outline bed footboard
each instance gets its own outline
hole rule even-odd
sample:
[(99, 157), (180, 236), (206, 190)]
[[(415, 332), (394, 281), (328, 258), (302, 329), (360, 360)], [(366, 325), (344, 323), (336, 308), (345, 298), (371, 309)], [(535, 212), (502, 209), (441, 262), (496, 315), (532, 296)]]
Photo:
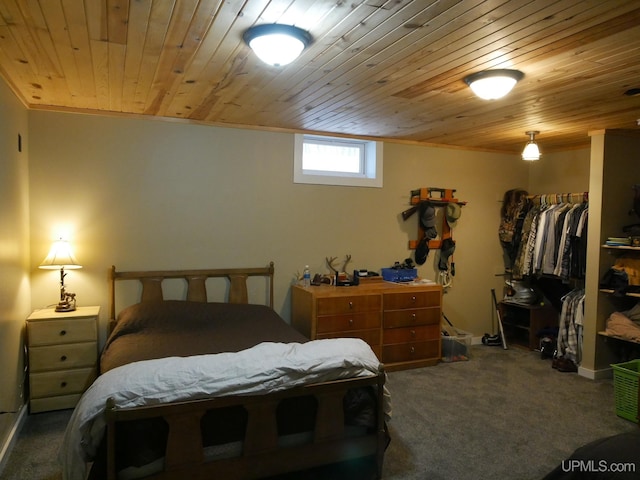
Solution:
[[(121, 409), (109, 402), (105, 413), (107, 424), (107, 479), (117, 479), (116, 464), (116, 435), (118, 426), (125, 422), (162, 417), (168, 426), (167, 440), (162, 470), (143, 478), (164, 479), (180, 479), (184, 478), (203, 479), (215, 478), (234, 479), (254, 479), (317, 467), (367, 457), (375, 458), (374, 478), (381, 478), (384, 453), (388, 440), (385, 424), (383, 394), (385, 375), (381, 370), (377, 375), (319, 383), (264, 395), (222, 397), (167, 404)], [(239, 406), (246, 410), (246, 426), (239, 455), (213, 460), (206, 458), (201, 424), (203, 416), (213, 410)], [(289, 446), (280, 445), (276, 416), (278, 405), (287, 398), (310, 396), (316, 397), (317, 407), (313, 430), (305, 442)], [(344, 399), (350, 389), (373, 387), (376, 393), (375, 412), (375, 426), (357, 435), (349, 434), (345, 425)]]

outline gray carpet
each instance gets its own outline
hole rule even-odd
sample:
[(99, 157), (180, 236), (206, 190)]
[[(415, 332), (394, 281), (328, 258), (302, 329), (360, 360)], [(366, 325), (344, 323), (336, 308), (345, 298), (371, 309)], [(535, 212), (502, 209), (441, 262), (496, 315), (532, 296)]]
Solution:
[(639, 428), (634, 424), (616, 416), (612, 380), (592, 381), (571, 373), (562, 373), (552, 369), (550, 360), (541, 360), (539, 353), (513, 348), (506, 351), (499, 347), (473, 346), (471, 361), (441, 364), (436, 367), (390, 373), (388, 383), (393, 398), (394, 416), (390, 424), (392, 440), (385, 459), (385, 480), (494, 479), (539, 479), (556, 466), (579, 446), (597, 438)]
[[(576, 448), (594, 439), (636, 429), (636, 425), (615, 415), (612, 380), (592, 381), (571, 373), (561, 373), (550, 368), (550, 360), (541, 360), (539, 354), (515, 348), (506, 351), (499, 347), (473, 346), (471, 361), (442, 364), (432, 367), (388, 373), (388, 383), (393, 403), (393, 417), (389, 425), (392, 440), (385, 457), (384, 480), (539, 479), (556, 466)], [(60, 478), (56, 455), (70, 411), (61, 411), (29, 416), (0, 478), (8, 480), (56, 480)]]

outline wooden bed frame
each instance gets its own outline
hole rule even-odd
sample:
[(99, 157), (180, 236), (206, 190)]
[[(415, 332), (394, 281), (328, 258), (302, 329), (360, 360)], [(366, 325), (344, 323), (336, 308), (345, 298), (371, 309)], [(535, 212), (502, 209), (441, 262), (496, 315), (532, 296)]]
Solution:
[[(253, 479), (313, 468), (351, 460), (366, 459), (371, 466), (372, 478), (381, 478), (384, 452), (388, 442), (383, 405), (384, 372), (382, 367), (377, 375), (319, 383), (264, 395), (224, 397), (131, 408), (118, 408), (111, 402), (107, 402), (105, 415), (107, 423), (107, 479), (117, 479), (115, 452), (116, 432), (120, 422), (157, 417), (164, 418), (169, 428), (163, 471), (147, 478), (160, 479), (207, 479), (211, 478), (238, 479)], [(226, 269), (138, 272), (117, 272), (113, 266), (110, 273), (111, 290), (111, 319), (115, 319), (115, 282), (119, 280), (139, 280), (143, 285), (142, 300), (162, 299), (162, 279), (184, 278), (188, 284), (187, 300), (207, 301), (205, 282), (209, 277), (228, 277), (230, 282), (229, 303), (247, 303), (247, 288), (246, 281), (249, 276), (265, 276), (269, 278), (269, 306), (273, 308), (273, 285), (274, 265), (272, 261), (267, 268), (242, 268)], [(208, 410), (241, 405), (247, 412), (247, 423), (241, 456), (211, 461), (205, 460), (200, 424), (202, 417)], [(317, 412), (311, 442), (291, 447), (278, 447), (276, 412), (279, 403), (286, 398), (313, 395), (317, 402)], [(376, 392), (376, 428), (370, 433), (359, 436), (348, 436), (344, 423), (343, 399), (349, 389), (373, 386)]]
[(227, 278), (230, 284), (227, 303), (237, 303), (244, 304), (248, 303), (247, 279), (251, 276), (267, 277), (269, 283), (268, 306), (273, 309), (274, 295), (274, 262), (270, 262), (269, 267), (218, 269), (175, 270), (155, 271), (139, 271), (117, 272), (115, 266), (111, 267), (109, 274), (110, 292), (109, 327), (108, 334), (112, 331), (117, 314), (116, 303), (115, 282), (121, 280), (138, 280), (142, 286), (140, 301), (156, 301), (163, 300), (162, 282), (166, 279), (184, 279), (187, 283), (186, 301), (192, 301), (207, 302), (206, 280), (210, 278)]

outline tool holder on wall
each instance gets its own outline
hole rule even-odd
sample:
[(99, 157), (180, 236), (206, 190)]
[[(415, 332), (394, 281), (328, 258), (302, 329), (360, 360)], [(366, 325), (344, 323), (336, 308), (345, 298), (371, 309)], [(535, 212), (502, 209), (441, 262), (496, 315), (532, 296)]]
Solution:
[[(418, 210), (418, 205), (423, 201), (429, 201), (433, 206), (438, 207), (438, 206), (445, 207), (450, 203), (456, 203), (462, 207), (468, 203), (465, 201), (461, 201), (453, 196), (457, 189), (447, 189), (432, 187), (422, 187), (422, 188), (411, 191), (410, 203), (412, 207), (402, 213), (403, 219), (406, 219)], [(442, 225), (439, 231), (439, 239), (428, 240), (429, 249), (440, 249), (444, 239), (451, 237), (451, 228), (446, 219), (446, 215), (442, 214)], [(409, 240), (409, 249), (415, 250), (418, 245), (423, 238), (425, 233), (420, 221), (418, 221), (418, 240)]]

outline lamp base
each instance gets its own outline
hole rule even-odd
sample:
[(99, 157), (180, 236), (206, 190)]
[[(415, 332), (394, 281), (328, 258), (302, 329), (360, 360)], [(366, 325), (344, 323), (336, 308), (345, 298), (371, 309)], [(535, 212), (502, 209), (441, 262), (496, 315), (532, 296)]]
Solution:
[(68, 312), (76, 310), (76, 294), (68, 292), (63, 292), (61, 298), (61, 299), (55, 308), (55, 312)]
[(77, 309), (76, 308), (75, 304), (71, 304), (67, 302), (62, 302), (57, 305), (56, 304), (55, 311), (58, 312), (67, 312), (74, 311)]

